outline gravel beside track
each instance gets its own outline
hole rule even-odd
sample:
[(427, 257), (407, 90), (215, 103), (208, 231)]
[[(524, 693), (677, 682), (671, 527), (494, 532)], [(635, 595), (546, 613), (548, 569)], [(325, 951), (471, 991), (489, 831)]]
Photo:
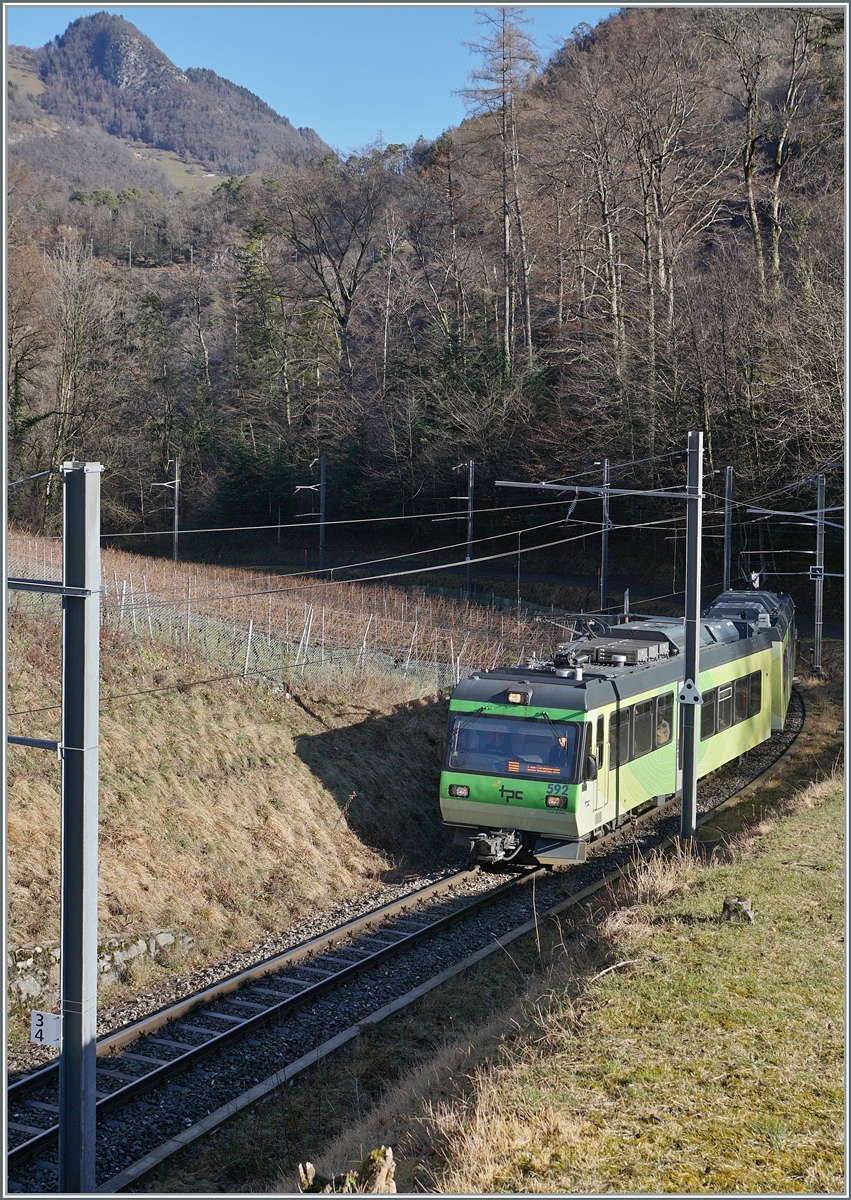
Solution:
[[(576, 893), (679, 832), (679, 804), (655, 811), (589, 847), (587, 863), (561, 871), (547, 872), (441, 932), (356, 976), (328, 993), (244, 1037), (118, 1112), (99, 1120), (97, 1142), (97, 1181), (98, 1185), (301, 1056), (442, 971), (564, 900), (566, 880)], [(451, 868), (375, 892), (291, 927), (284, 936), (269, 939), (247, 952), (184, 977), (104, 1014), (104, 1033), (112, 1031), (220, 979), (304, 941), (392, 899), (453, 872)], [(741, 764), (731, 764), (699, 784), (698, 811), (703, 815), (756, 779), (786, 752), (804, 724), (804, 704), (794, 691), (785, 729), (746, 755)], [(463, 905), (471, 895), (493, 890), (505, 882), (506, 876), (473, 871), (463, 876), (457, 888), (427, 905), (429, 913), (447, 913)], [(31, 1192), (57, 1191), (55, 1150), (15, 1168), (10, 1189)], [(31, 1094), (18, 1112), (10, 1108), (8, 1120), (44, 1127), (53, 1123), (56, 1115), (31, 1103), (55, 1104), (55, 1091)], [(164, 1051), (144, 1039), (128, 1049), (139, 1054), (162, 1057)], [(226, 996), (215, 1006), (228, 1013)], [(98, 1065), (108, 1067), (110, 1059), (101, 1058)], [(131, 1071), (122, 1059), (121, 1072)]]
[[(143, 1019), (159, 1009), (198, 992), (222, 979), (295, 947), (397, 898), (407, 895), (430, 883), (451, 875), (458, 864), (407, 878), (401, 883), (381, 884), (358, 896), (296, 921), (282, 933), (271, 935), (260, 942), (192, 972), (165, 980), (136, 997), (99, 1007), (96, 1033), (99, 1039)], [(7, 1058), (8, 1079), (9, 1083), (57, 1059), (58, 1051), (26, 1043), (10, 1051)]]

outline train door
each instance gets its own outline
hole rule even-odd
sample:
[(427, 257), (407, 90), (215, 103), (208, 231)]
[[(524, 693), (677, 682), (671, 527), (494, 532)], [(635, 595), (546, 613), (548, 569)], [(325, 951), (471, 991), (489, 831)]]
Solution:
[(594, 752), (598, 765), (598, 774), (596, 779), (593, 783), (592, 808), (594, 815), (594, 827), (602, 823), (602, 813), (605, 803), (607, 788), (607, 777), (605, 759), (604, 717), (600, 714), (596, 720), (594, 744)]

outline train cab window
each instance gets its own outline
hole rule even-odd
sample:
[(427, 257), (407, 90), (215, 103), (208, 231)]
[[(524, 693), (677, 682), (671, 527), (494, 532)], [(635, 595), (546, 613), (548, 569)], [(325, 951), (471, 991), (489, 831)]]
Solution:
[(735, 725), (748, 718), (748, 708), (749, 686), (748, 677), (735, 681), (734, 689), (733, 712), (733, 721)]
[(651, 751), (654, 745), (654, 722), (653, 718), (654, 702), (653, 699), (637, 703), (634, 707), (633, 748), (633, 757), (637, 758)]
[(758, 671), (753, 673), (748, 677), (749, 687), (749, 716), (755, 715), (761, 711), (762, 704), (761, 699), (761, 672)]
[(717, 727), (718, 733), (731, 727), (733, 720), (733, 689), (732, 684), (718, 689), (717, 714)]
[(613, 712), (610, 717), (609, 724), (609, 767), (625, 765), (630, 759), (630, 724), (631, 710), (627, 709), (619, 712)]
[(657, 748), (668, 744), (672, 741), (673, 718), (673, 693), (668, 694), (657, 697), (655, 744)]
[(700, 739), (705, 740), (713, 736), (716, 730), (716, 711), (717, 689), (713, 689), (702, 694), (702, 702), (700, 724)]
[(595, 754), (597, 759), (599, 771), (603, 769), (604, 741), (604, 716), (598, 716), (596, 723), (596, 735)]

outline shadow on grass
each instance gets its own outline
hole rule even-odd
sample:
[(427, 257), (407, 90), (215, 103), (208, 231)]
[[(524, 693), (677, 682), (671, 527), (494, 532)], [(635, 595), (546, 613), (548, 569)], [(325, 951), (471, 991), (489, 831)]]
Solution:
[(434, 700), (399, 704), (389, 713), (370, 712), (361, 722), (315, 734), (304, 734), (296, 739), (296, 753), (334, 797), (349, 827), (360, 839), (392, 861), (391, 877), (397, 877), (408, 869), (441, 864), (453, 856), (452, 836), (442, 825), (439, 803), (440, 750), (445, 733), (448, 703)]

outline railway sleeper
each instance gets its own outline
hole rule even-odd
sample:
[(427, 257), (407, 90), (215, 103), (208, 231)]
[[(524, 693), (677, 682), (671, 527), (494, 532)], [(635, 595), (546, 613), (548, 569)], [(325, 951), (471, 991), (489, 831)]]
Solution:
[(184, 1022), (175, 1023), (174, 1028), (185, 1032), (189, 1032), (205, 1036), (208, 1040), (219, 1036), (219, 1031), (206, 1027), (199, 1026)]
[(252, 994), (265, 995), (281, 1001), (287, 1001), (292, 999), (299, 993), (287, 993), (269, 988), (256, 986), (249, 989)]
[(164, 1046), (168, 1048), (186, 1050), (186, 1051), (195, 1049), (194, 1044), (182, 1042), (175, 1039), (163, 1038), (148, 1035), (147, 1042), (151, 1044)]

